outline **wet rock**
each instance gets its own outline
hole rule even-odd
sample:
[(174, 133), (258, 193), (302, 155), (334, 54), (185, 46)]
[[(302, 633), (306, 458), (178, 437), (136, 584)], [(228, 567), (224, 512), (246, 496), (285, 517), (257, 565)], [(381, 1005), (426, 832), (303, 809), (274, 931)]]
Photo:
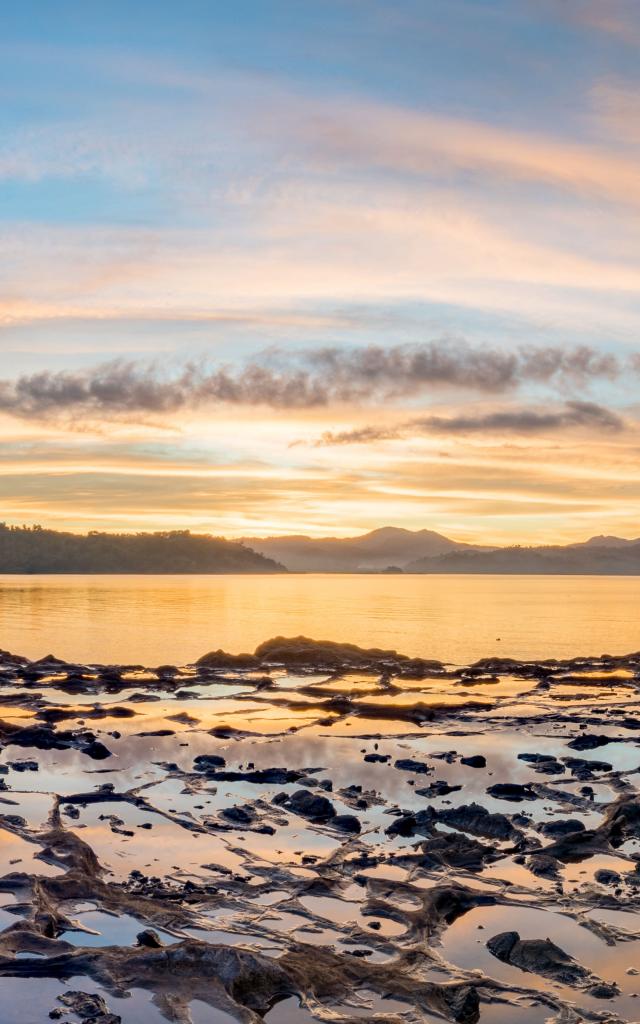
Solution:
[(256, 815), (252, 808), (237, 806), (228, 807), (223, 809), (221, 813), (224, 818), (230, 821), (242, 824), (252, 824), (256, 819)]
[(13, 761), (7, 762), (10, 768), (17, 772), (37, 772), (39, 768), (38, 762), (33, 760), (24, 760), (22, 761)]
[(498, 783), (488, 787), (487, 792), (492, 796), (498, 799), (515, 802), (520, 802), (524, 800), (530, 801), (538, 799), (538, 797), (529, 784), (505, 783)]
[(162, 948), (164, 944), (157, 932), (152, 929), (146, 929), (137, 934), (136, 940), (138, 945), (149, 948)]
[(580, 819), (567, 819), (565, 820), (556, 820), (542, 823), (539, 830), (543, 835), (554, 838), (564, 837), (585, 830), (585, 825)]
[(461, 757), (460, 762), (463, 765), (474, 768), (482, 768), (486, 767), (486, 758), (482, 755), (473, 755), (466, 757)]
[(588, 989), (590, 995), (595, 998), (602, 999), (611, 999), (619, 994), (619, 989), (614, 984), (598, 983)]
[(481, 870), (485, 859), (491, 857), (494, 850), (465, 835), (455, 835), (446, 833), (437, 835), (421, 844), (423, 853), (420, 862), (423, 867), (431, 868), (441, 865), (475, 871)]
[(208, 777), (216, 781), (246, 781), (254, 784), (263, 785), (275, 784), (282, 785), (297, 782), (305, 778), (305, 770), (296, 770), (274, 767), (275, 768), (257, 769), (246, 771), (218, 770), (220, 771), (211, 770), (207, 772)]
[(103, 760), (111, 757), (112, 755), (111, 751), (99, 740), (93, 740), (88, 745), (83, 748), (83, 753), (95, 760)]
[(619, 883), (621, 880), (621, 875), (616, 871), (608, 869), (600, 869), (595, 872), (594, 877), (595, 881), (603, 885), (610, 885)]
[(596, 853), (602, 852), (607, 843), (603, 836), (596, 830), (583, 829), (560, 838), (554, 843), (544, 848), (543, 852), (546, 857), (551, 858), (567, 863), (577, 863), (589, 858)]
[(394, 767), (400, 770), (421, 774), (426, 774), (434, 770), (433, 768), (424, 762), (409, 758), (402, 758), (404, 759), (399, 759), (394, 762)]
[(87, 993), (79, 991), (68, 991), (57, 998), (61, 1003), (79, 1017), (81, 1021), (91, 1024), (121, 1024), (121, 1017), (111, 1013), (105, 1001), (100, 995)]
[(261, 664), (273, 664), (297, 667), (343, 669), (352, 668), (381, 670), (388, 666), (404, 667), (405, 672), (418, 672), (443, 669), (440, 662), (409, 658), (393, 650), (384, 650), (376, 648), (364, 649), (352, 644), (329, 641), (318, 641), (302, 636), (292, 638), (276, 637), (256, 647), (255, 656)]
[(389, 837), (398, 836), (408, 837), (414, 835), (417, 824), (416, 817), (413, 815), (406, 814), (399, 817), (384, 830)]
[(302, 816), (318, 822), (326, 821), (336, 817), (336, 812), (332, 803), (325, 797), (304, 789), (295, 792), (292, 796), (287, 798), (286, 805), (289, 809)]
[(584, 733), (567, 742), (567, 746), (576, 750), (588, 750), (595, 749), (613, 742), (613, 738), (602, 734), (598, 735), (592, 734)]
[(436, 780), (426, 787), (415, 790), (416, 794), (430, 799), (447, 795), (450, 793), (462, 790), (462, 785), (451, 785), (442, 780)]
[(608, 772), (612, 770), (612, 765), (608, 762), (590, 759), (592, 760), (574, 757), (563, 757), (562, 761), (567, 766), (574, 777), (582, 781), (593, 779), (598, 772)]
[(221, 650), (209, 652), (199, 658), (196, 662), (196, 666), (203, 668), (222, 669), (220, 670), (233, 669), (250, 669), (258, 667), (259, 663), (255, 656), (248, 654), (233, 655)]
[(355, 815), (342, 814), (340, 815), (335, 815), (331, 820), (332, 827), (337, 828), (343, 831), (356, 834), (361, 832), (361, 824), (359, 820)]
[(200, 754), (194, 760), (194, 770), (200, 772), (206, 772), (220, 768), (225, 768), (226, 762), (224, 758), (218, 755), (212, 754)]
[(583, 987), (588, 983), (595, 981), (590, 972), (549, 939), (521, 939), (517, 931), (501, 933), (491, 938), (486, 944), (488, 949), (497, 959), (531, 973), (537, 974), (564, 985)]
[(475, 803), (447, 809), (439, 809), (431, 812), (433, 819), (444, 824), (481, 837), (504, 840), (510, 839), (514, 840), (520, 838), (521, 834), (513, 825), (507, 816), (499, 812), (491, 812), (483, 806)]

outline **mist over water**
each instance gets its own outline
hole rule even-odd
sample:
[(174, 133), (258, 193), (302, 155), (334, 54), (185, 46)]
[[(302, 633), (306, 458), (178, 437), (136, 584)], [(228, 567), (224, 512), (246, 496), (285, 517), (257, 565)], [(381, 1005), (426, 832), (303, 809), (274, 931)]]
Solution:
[(233, 652), (252, 651), (261, 641), (276, 635), (299, 635), (391, 648), (413, 656), (431, 657), (458, 664), (495, 654), (524, 658), (566, 658), (578, 655), (631, 652), (640, 649), (640, 578), (628, 577), (538, 576), (410, 576), (309, 574), (280, 576), (0, 576), (0, 647), (35, 659), (50, 653), (67, 660), (111, 663), (186, 664), (215, 647)]

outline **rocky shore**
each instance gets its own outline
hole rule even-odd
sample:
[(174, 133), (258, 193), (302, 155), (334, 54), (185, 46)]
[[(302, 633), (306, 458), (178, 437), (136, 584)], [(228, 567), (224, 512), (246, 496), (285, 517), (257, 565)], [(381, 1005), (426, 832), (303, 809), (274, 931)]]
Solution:
[(70, 664), (51, 655), (37, 661), (0, 651), (0, 1005), (7, 1024), (24, 1020), (25, 998), (34, 1020), (136, 1024), (230, 1022), (281, 1024), (456, 1021), (465, 1024), (620, 1022), (640, 1019), (640, 654), (526, 662), (491, 657), (465, 667), (331, 642), (278, 637), (241, 656), (213, 650), (186, 667)]

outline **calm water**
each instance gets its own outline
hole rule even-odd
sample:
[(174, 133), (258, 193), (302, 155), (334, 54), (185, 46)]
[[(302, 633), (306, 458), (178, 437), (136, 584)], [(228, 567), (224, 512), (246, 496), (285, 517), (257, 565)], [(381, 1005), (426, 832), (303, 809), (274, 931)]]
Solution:
[(277, 634), (349, 641), (361, 645), (391, 647), (408, 654), (464, 663), (495, 652), (518, 657), (565, 657), (577, 654), (626, 653), (640, 649), (640, 579), (633, 577), (396, 576), (318, 575), (292, 576), (0, 576), (0, 647), (35, 658), (51, 653), (68, 660), (186, 664), (211, 649), (220, 647), (233, 652), (251, 651), (262, 641)]

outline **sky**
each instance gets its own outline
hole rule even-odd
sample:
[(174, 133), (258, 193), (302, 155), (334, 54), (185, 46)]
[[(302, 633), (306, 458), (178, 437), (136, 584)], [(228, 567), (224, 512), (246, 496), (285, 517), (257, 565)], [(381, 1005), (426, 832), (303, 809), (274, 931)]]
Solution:
[(634, 0), (383, 0), (25, 0), (0, 6), (0, 519), (76, 531), (189, 529), (234, 537), (290, 533), (347, 536), (385, 525), (438, 530), (459, 540), (489, 543), (565, 543), (601, 533), (640, 536), (640, 5)]

